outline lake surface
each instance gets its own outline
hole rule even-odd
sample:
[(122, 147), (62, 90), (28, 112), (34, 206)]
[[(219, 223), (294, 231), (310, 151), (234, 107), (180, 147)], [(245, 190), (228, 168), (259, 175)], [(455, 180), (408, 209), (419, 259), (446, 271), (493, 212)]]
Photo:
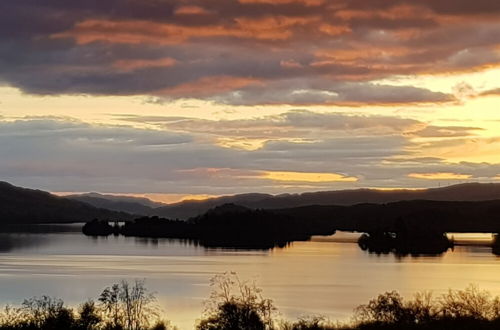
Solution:
[(315, 237), (309, 242), (295, 242), (286, 248), (264, 251), (207, 249), (191, 243), (174, 240), (152, 240), (122, 237), (92, 238), (80, 234), (77, 227), (71, 227), (65, 232), (52, 232), (54, 228), (46, 227), (43, 233), (0, 233), (0, 306), (7, 303), (20, 304), (24, 298), (45, 294), (62, 298), (71, 306), (99, 295), (103, 288), (121, 280), (145, 279), (148, 288), (156, 292), (167, 319), (182, 329), (191, 329), (203, 310), (203, 303), (210, 293), (209, 281), (212, 276), (228, 271), (236, 271), (242, 280), (255, 280), (263, 290), (264, 296), (273, 299), (283, 316), (290, 319), (305, 315), (322, 314), (333, 320), (348, 320), (354, 308), (380, 293), (390, 290), (397, 290), (405, 296), (424, 290), (432, 290), (437, 295), (449, 289), (463, 289), (471, 283), (500, 296), (500, 258), (492, 254), (490, 247), (484, 246), (492, 235), (453, 235), (456, 240), (462, 240), (475, 245), (459, 246), (439, 256), (403, 257), (370, 254), (360, 249), (356, 243), (357, 234), (339, 233), (330, 237)]

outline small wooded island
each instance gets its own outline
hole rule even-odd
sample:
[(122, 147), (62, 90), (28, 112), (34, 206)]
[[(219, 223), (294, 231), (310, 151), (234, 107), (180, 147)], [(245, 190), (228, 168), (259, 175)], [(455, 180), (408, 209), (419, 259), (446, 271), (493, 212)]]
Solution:
[(208, 247), (220, 247), (270, 249), (277, 246), (282, 247), (292, 241), (307, 240), (313, 235), (331, 235), (336, 232), (331, 223), (324, 219), (306, 221), (287, 215), (264, 210), (255, 210), (232, 204), (228, 204), (214, 208), (200, 216), (192, 218), (187, 221), (173, 220), (156, 217), (143, 217), (127, 222), (121, 226), (116, 224), (112, 226), (106, 221), (95, 220), (88, 223), (82, 229), (85, 235), (102, 235), (121, 234), (127, 236), (158, 238), (172, 238), (196, 240), (202, 245)]
[[(393, 253), (400, 256), (411, 255), (440, 255), (454, 246), (454, 242), (446, 236), (446, 232), (498, 232), (495, 217), (479, 221), (475, 218), (468, 218), (463, 215), (474, 211), (480, 202), (472, 203), (464, 203), (465, 207), (459, 212), (452, 208), (459, 203), (422, 201), (409, 201), (381, 205), (363, 204), (349, 207), (331, 206), (314, 206), (290, 209), (270, 210), (252, 209), (232, 204), (227, 204), (213, 208), (204, 214), (185, 221), (155, 217), (141, 217), (120, 225), (116, 221), (113, 226), (107, 221), (93, 220), (83, 227), (83, 233), (90, 236), (115, 235), (155, 238), (171, 238), (192, 240), (205, 247), (267, 249), (286, 246), (289, 242), (308, 240), (314, 235), (332, 235), (338, 230), (352, 231), (364, 233), (358, 241), (360, 248), (369, 252), (379, 254)], [(499, 202), (490, 202), (496, 206)]]

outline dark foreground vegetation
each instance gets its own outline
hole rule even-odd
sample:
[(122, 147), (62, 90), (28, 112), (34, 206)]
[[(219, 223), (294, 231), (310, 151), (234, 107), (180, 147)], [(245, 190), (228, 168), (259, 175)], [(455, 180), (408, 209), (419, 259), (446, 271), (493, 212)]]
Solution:
[[(417, 293), (412, 299), (405, 300), (395, 291), (382, 294), (355, 309), (352, 319), (349, 323), (334, 323), (321, 316), (304, 317), (296, 321), (287, 321), (278, 318), (278, 312), (272, 301), (262, 296), (262, 291), (252, 283), (241, 281), (233, 272), (213, 277), (211, 283), (213, 290), (211, 296), (206, 302), (205, 311), (193, 326), (198, 330), (235, 330), (239, 329), (254, 330), (336, 330), (385, 330), (406, 329), (425, 330), (500, 329), (500, 297), (492, 297), (488, 292), (479, 290), (473, 286), (457, 291), (451, 290), (437, 297), (428, 292)], [(0, 330), (148, 330), (175, 329), (170, 323), (160, 318), (161, 312), (156, 302), (156, 297), (147, 290), (141, 280), (131, 284), (123, 281), (103, 290), (96, 302), (91, 300), (82, 304), (75, 309), (65, 306), (62, 300), (44, 296), (25, 300), (20, 307), (7, 306), (0, 314)]]

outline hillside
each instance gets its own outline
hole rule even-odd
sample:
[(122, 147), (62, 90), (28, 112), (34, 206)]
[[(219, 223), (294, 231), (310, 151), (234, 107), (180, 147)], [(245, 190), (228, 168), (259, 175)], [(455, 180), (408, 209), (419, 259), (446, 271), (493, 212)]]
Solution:
[(44, 191), (23, 188), (14, 186), (6, 182), (0, 182), (0, 224), (41, 223), (57, 223), (84, 222), (95, 218), (115, 220), (127, 220), (133, 218), (130, 214), (98, 208), (82, 202), (56, 196)]
[(185, 220), (202, 214), (215, 207), (226, 204), (235, 204), (254, 209), (280, 209), (312, 205), (328, 205), (349, 206), (364, 203), (379, 204), (415, 200), (454, 201), (483, 201), (500, 199), (500, 184), (467, 183), (445, 187), (415, 190), (409, 189), (386, 190), (374, 189), (365, 189), (326, 191), (297, 194), (289, 194), (275, 195), (256, 193), (241, 194), (220, 197), (203, 200), (191, 200), (170, 204), (164, 204), (151, 201), (145, 198), (99, 194), (95, 193), (67, 196), (65, 197), (88, 203), (94, 206), (111, 210), (150, 216), (157, 216)]
[(364, 203), (378, 204), (414, 200), (455, 201), (483, 201), (500, 199), (500, 184), (468, 183), (439, 188), (416, 190), (401, 189), (395, 190), (360, 189), (317, 192), (297, 194), (287, 194), (274, 196), (265, 194), (247, 194), (228, 196), (200, 201), (187, 201), (166, 206), (155, 209), (154, 214), (163, 217), (185, 219), (202, 214), (211, 208), (228, 203), (232, 203), (255, 209), (279, 209), (312, 205), (333, 205), (346, 206)]
[(336, 230), (355, 231), (362, 232), (399, 231), (403, 228), (412, 232), (422, 233), (431, 231), (452, 232), (500, 232), (500, 200), (480, 201), (443, 201), (413, 200), (395, 202), (384, 204), (359, 204), (351, 206), (327, 206), (315, 205), (272, 210), (277, 214), (292, 216), (303, 221), (310, 219), (329, 221)]
[(167, 204), (156, 203), (146, 198), (141, 198), (122, 196), (107, 195), (95, 193), (88, 193), (90, 194), (73, 195), (65, 196), (65, 198), (87, 203), (95, 207), (102, 208), (115, 211), (141, 215), (149, 215), (147, 216), (155, 215), (155, 208)]

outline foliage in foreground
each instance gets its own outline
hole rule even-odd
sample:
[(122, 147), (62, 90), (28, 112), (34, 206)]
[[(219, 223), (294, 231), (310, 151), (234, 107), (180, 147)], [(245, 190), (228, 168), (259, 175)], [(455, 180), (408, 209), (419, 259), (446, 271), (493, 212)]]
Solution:
[(91, 300), (80, 305), (76, 311), (64, 305), (63, 301), (48, 296), (36, 297), (24, 300), (21, 307), (6, 306), (0, 316), (0, 329), (5, 330), (107, 330), (141, 330), (150, 329), (159, 330), (168, 329), (167, 325), (158, 318), (159, 312), (154, 294), (149, 293), (145, 287), (143, 281), (136, 281), (132, 284), (124, 281), (104, 289), (98, 300), (98, 304)]
[(262, 290), (256, 287), (255, 283), (242, 282), (234, 273), (215, 276), (211, 281), (211, 285), (214, 289), (207, 303), (206, 309), (204, 314), (205, 318), (200, 321), (197, 325), (197, 330), (237, 329), (260, 330), (269, 329), (273, 329), (273, 314), (277, 311), (270, 299), (264, 299), (261, 294)]
[[(270, 299), (263, 298), (261, 290), (253, 283), (242, 281), (233, 273), (215, 276), (211, 281), (213, 291), (206, 304), (205, 312), (195, 326), (197, 330), (235, 330), (240, 329), (255, 330), (384, 330), (408, 329), (423, 330), (500, 329), (500, 298), (471, 286), (463, 290), (450, 290), (446, 293), (434, 298), (430, 292), (418, 293), (411, 299), (406, 300), (395, 291), (382, 294), (355, 309), (352, 322), (348, 324), (333, 324), (323, 317), (317, 316), (304, 317), (294, 322), (281, 321), (277, 319), (277, 310)], [(159, 309), (154, 295), (148, 292), (141, 280), (131, 284), (123, 281), (103, 290), (97, 302), (87, 301), (74, 310), (65, 306), (61, 300), (43, 296), (25, 300), (21, 306), (16, 308), (8, 306), (0, 313), (0, 330), (147, 330), (165, 330), (170, 328), (168, 324), (159, 319)]]

